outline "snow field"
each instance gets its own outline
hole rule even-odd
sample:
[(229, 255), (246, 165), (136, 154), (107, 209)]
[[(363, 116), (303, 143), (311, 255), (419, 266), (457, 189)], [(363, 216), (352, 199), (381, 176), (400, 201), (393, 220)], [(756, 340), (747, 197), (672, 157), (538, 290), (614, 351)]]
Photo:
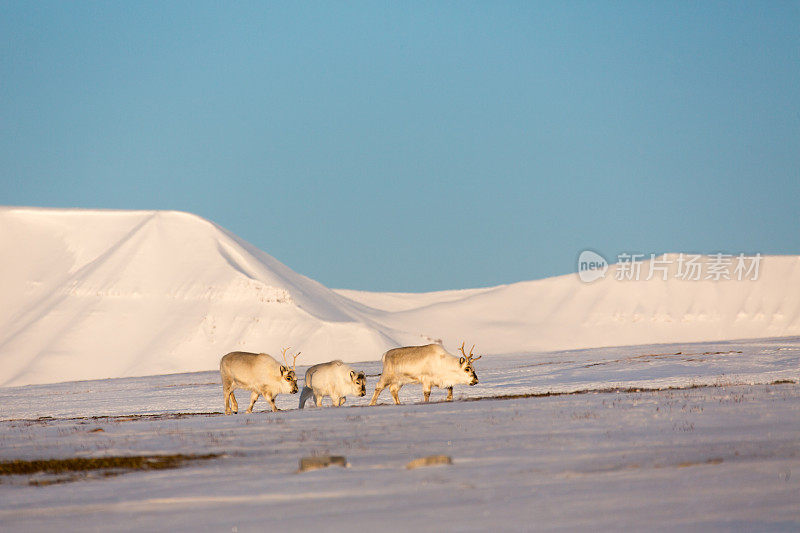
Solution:
[[(392, 406), (387, 396), (378, 407), (364, 407), (364, 398), (349, 398), (346, 407), (296, 410), (297, 395), (279, 395), (280, 413), (269, 413), (261, 399), (252, 415), (223, 416), (219, 378), (207, 373), (1, 388), (0, 459), (153, 454), (221, 454), (218, 458), (171, 470), (142, 472), (40, 487), (29, 486), (25, 477), (0, 482), (0, 521), (6, 529), (48, 530), (198, 530), (253, 531), (265, 529), (345, 531), (365, 527), (394, 531), (579, 530), (622, 527), (639, 530), (796, 530), (800, 522), (800, 397), (797, 380), (800, 363), (800, 339), (765, 339), (736, 343), (645, 346), (484, 358), (476, 364), (481, 383), (474, 387), (456, 387), (456, 401)], [(496, 399), (509, 394), (527, 395), (615, 383), (636, 383), (643, 388), (661, 384), (682, 388), (636, 392), (597, 392)], [(344, 455), (351, 465), (296, 474), (301, 456)], [(436, 453), (453, 457), (453, 465), (406, 470), (407, 461)], [(420, 387), (407, 386), (400, 394), (403, 401), (420, 401)], [(379, 368), (363, 365), (370, 375)]]

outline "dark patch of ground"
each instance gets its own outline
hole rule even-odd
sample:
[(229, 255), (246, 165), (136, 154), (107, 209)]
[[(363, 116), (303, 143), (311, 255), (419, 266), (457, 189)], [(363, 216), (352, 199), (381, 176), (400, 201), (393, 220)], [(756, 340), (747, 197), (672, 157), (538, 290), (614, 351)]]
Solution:
[(92, 477), (107, 477), (134, 471), (171, 469), (180, 467), (186, 462), (212, 459), (220, 456), (216, 454), (195, 455), (174, 454), (170, 455), (136, 456), (115, 456), (91, 458), (74, 457), (70, 458), (27, 460), (16, 460), (0, 462), (0, 476), (29, 476), (28, 484), (41, 486), (80, 480)]

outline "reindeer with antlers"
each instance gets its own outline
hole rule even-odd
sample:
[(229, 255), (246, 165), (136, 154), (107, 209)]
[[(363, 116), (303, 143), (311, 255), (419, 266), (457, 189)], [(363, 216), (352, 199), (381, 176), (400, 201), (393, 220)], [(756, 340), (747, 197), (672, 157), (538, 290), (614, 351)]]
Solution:
[(231, 352), (221, 358), (220, 367), (226, 414), (238, 413), (238, 406), (234, 393), (234, 389), (245, 389), (251, 391), (250, 403), (246, 412), (251, 413), (254, 405), (259, 396), (263, 396), (269, 403), (273, 412), (278, 410), (273, 397), (280, 393), (287, 393), (294, 394), (298, 392), (298, 388), (295, 370), (296, 360), (300, 352), (293, 356), (293, 363), (290, 368), (286, 355), (288, 347), (283, 349), (283, 365), (266, 353)]
[(400, 404), (398, 394), (403, 386), (410, 383), (422, 383), (424, 402), (429, 401), (432, 386), (448, 389), (447, 401), (453, 401), (453, 385), (464, 384), (474, 385), (479, 382), (472, 364), (483, 356), (473, 357), (472, 350), (466, 355), (463, 342), (460, 349), (463, 356), (459, 358), (449, 353), (440, 344), (433, 344), (398, 348), (387, 351), (382, 357), (383, 367), (381, 376), (369, 405), (374, 405), (383, 389), (389, 387), (394, 403)]

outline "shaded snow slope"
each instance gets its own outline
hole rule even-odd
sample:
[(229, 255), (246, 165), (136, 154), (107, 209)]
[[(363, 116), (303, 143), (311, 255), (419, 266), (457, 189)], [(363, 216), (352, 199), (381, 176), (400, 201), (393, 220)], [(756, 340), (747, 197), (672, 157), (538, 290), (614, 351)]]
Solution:
[(7, 259), (0, 266), (1, 292), (4, 304), (0, 309), (0, 384), (6, 385), (180, 372), (215, 368), (221, 355), (232, 350), (266, 351), (275, 354), (285, 345), (304, 352), (304, 358), (324, 359), (332, 354), (347, 359), (369, 359), (404, 340), (388, 336), (382, 327), (366, 323), (347, 300), (314, 281), (296, 273), (278, 261), (202, 218), (179, 212), (55, 210), (6, 208), (0, 210), (0, 248)]
[(221, 355), (232, 350), (260, 351), (277, 354), (284, 345), (303, 352), (303, 365), (339, 358), (349, 362), (377, 360), (386, 349), (399, 345), (440, 341), (453, 353), (462, 340), (477, 344), (476, 353), (512, 353), (665, 342), (683, 342), (800, 335), (800, 258), (792, 256), (763, 257), (757, 281), (685, 281), (679, 280), (615, 281), (616, 266), (611, 267), (605, 279), (587, 285), (572, 275), (487, 288), (410, 294), (333, 290), (295, 272), (272, 257), (205, 219), (181, 212), (42, 209), (0, 207), (0, 249), (5, 260), (0, 265), (0, 386), (210, 370), (216, 368)]

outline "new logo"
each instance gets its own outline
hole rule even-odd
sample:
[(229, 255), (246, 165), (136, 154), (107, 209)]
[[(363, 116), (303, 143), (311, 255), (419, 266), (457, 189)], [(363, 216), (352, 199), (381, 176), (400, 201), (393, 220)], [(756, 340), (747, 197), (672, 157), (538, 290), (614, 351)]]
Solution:
[(582, 282), (589, 283), (605, 277), (609, 265), (604, 257), (593, 251), (589, 250), (583, 250), (578, 257), (578, 276)]

